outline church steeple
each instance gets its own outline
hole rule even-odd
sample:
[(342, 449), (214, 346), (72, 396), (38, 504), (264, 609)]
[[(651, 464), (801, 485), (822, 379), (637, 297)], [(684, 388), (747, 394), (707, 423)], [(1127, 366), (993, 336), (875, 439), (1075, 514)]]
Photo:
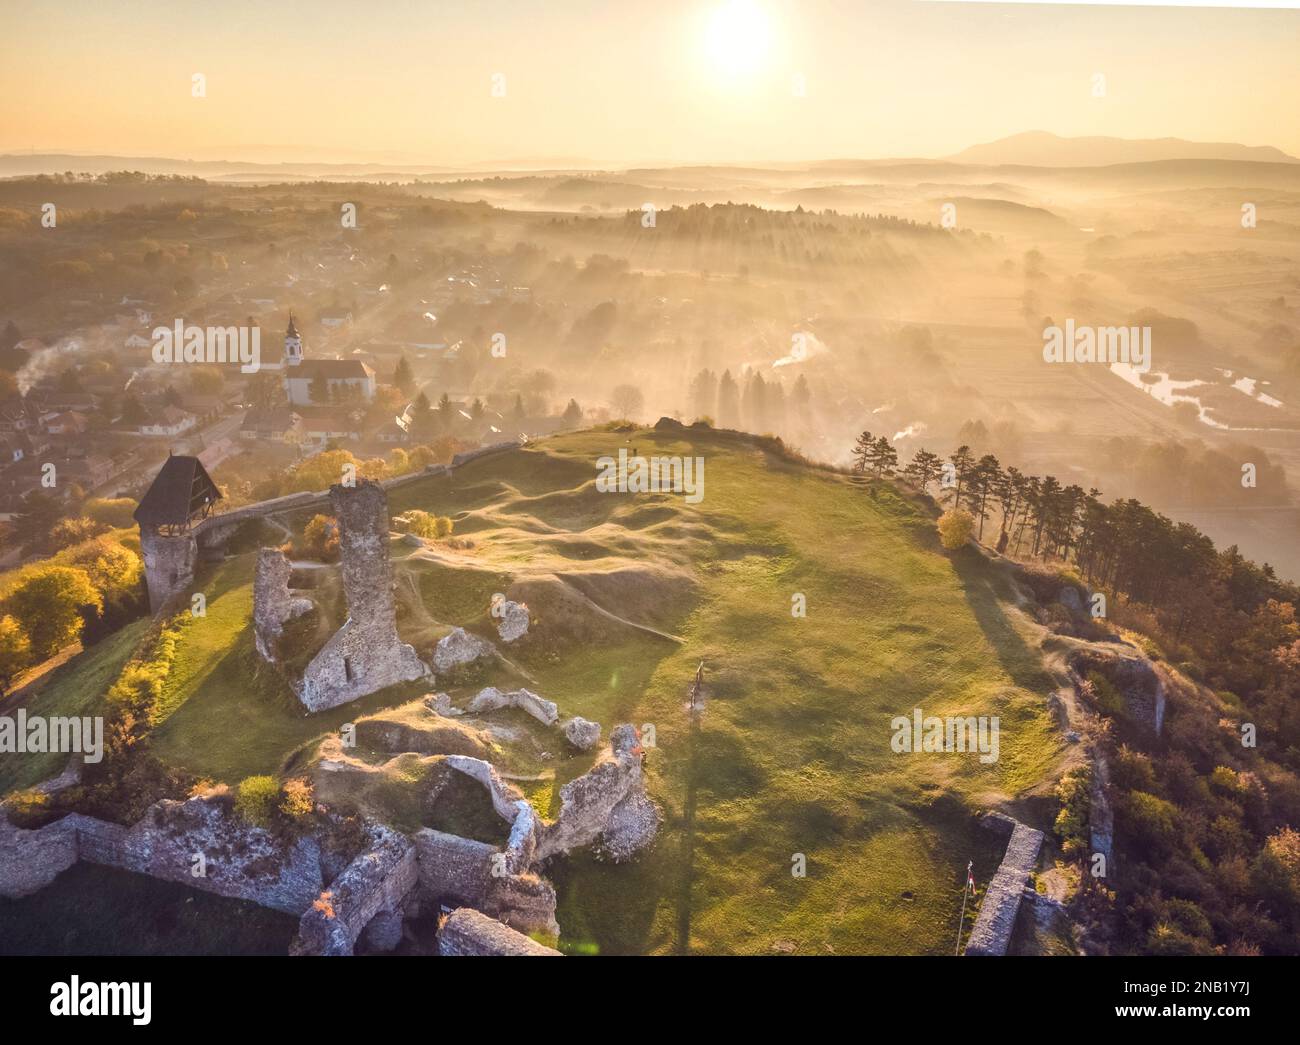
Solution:
[(284, 357), (285, 365), (296, 366), (302, 362), (303, 354), (302, 340), (297, 328), (291, 311), (285, 338)]

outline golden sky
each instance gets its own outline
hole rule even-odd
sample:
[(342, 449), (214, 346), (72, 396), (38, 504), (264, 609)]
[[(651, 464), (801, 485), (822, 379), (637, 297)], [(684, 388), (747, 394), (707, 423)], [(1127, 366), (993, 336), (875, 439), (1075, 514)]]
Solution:
[[(1039, 128), (1065, 135), (1163, 136), (1275, 146), (1300, 156), (1300, 11), (935, 2), (923, 0), (408, 0), (281, 2), (158, 0), (55, 2), (1, 2), (0, 151), (66, 151), (201, 158), (405, 161), (467, 166), (482, 162), (630, 165), (643, 163), (788, 162), (841, 157), (944, 156), (981, 141)], [(206, 77), (206, 97), (192, 97), (193, 74)], [(1106, 76), (1104, 97), (1093, 96), (1096, 73)]]

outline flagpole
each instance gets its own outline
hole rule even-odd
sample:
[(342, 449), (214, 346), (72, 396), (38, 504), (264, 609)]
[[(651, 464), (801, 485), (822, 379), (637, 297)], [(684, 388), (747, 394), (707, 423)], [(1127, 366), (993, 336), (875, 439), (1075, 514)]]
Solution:
[(963, 886), (963, 902), (961, 912), (955, 950), (955, 956), (960, 956), (960, 944), (962, 932), (964, 925), (964, 914), (967, 898), (970, 892), (970, 878), (973, 861), (968, 861), (967, 878)]

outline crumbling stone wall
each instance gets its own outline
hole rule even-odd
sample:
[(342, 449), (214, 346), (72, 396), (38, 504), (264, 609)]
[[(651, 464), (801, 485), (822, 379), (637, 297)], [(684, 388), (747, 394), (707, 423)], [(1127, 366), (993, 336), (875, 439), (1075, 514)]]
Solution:
[(479, 781), (488, 791), (497, 813), (512, 826), (504, 849), (430, 829), (421, 830), (415, 837), (420, 873), (419, 899), (421, 906), (467, 905), (476, 907), (520, 930), (560, 935), (555, 916), (557, 900), (553, 885), (530, 870), (535, 860), (540, 823), (530, 803), (500, 779), (494, 767), (481, 760), (459, 756), (448, 756), (446, 763)]
[(538, 861), (599, 841), (606, 854), (616, 862), (631, 856), (651, 842), (657, 832), (659, 812), (645, 793), (639, 739), (633, 726), (625, 724), (615, 727), (611, 734), (611, 745), (589, 772), (571, 781), (561, 789), (561, 809), (556, 821), (545, 826), (537, 845), (535, 857)]
[(1078, 687), (1091, 671), (1096, 671), (1111, 682), (1124, 697), (1132, 718), (1149, 726), (1157, 736), (1161, 734), (1166, 701), (1165, 686), (1155, 665), (1140, 650), (1117, 644), (1112, 648), (1102, 649), (1087, 647), (1074, 651), (1067, 660)]
[(408, 838), (380, 824), (371, 824), (368, 830), (368, 848), (354, 859), (302, 915), (297, 936), (290, 947), (290, 953), (297, 955), (351, 955), (358, 937), (375, 918), (399, 918), (403, 902), (418, 881), (416, 848)]
[(545, 725), (550, 726), (558, 721), (558, 708), (556, 703), (545, 699), (525, 688), (505, 692), (490, 686), (481, 690), (472, 700), (467, 709), (472, 714), (478, 714), (510, 707), (519, 708)]
[[(221, 799), (195, 798), (182, 802), (165, 799), (151, 806), (139, 823), (128, 828), (75, 813), (34, 831), (16, 828), (0, 817), (0, 895), (18, 897), (47, 886), (58, 874), (80, 860), (128, 870), (298, 915), (318, 896), (323, 885), (319, 842), (309, 836), (288, 844), (262, 830), (241, 822)], [(195, 876), (197, 854), (203, 856), (203, 876)]]
[(263, 548), (259, 550), (253, 585), (253, 623), (256, 649), (264, 659), (274, 662), (277, 658), (277, 645), (285, 623), (313, 609), (314, 605), (309, 598), (293, 596), (289, 586), (292, 570), (291, 564), (280, 550), (273, 548)]
[(560, 956), (560, 952), (540, 944), (519, 932), (480, 912), (469, 908), (461, 908), (451, 913), (440, 930), (438, 938), (439, 954), (443, 956)]
[(339, 523), (342, 582), (348, 609), (348, 619), (309, 663), (295, 689), (303, 705), (313, 712), (344, 704), (391, 685), (429, 676), (430, 671), (410, 645), (401, 642), (397, 634), (392, 572), (388, 554), (389, 521), (387, 499), (383, 486), (369, 480), (359, 480), (355, 486), (334, 485), (330, 489), (331, 510)]
[(1042, 832), (1004, 816), (992, 815), (985, 818), (985, 825), (1004, 832), (1010, 826), (1010, 835), (1004, 857), (985, 894), (979, 914), (965, 950), (966, 955), (1001, 956), (1007, 953), (1020, 905), (1032, 871), (1036, 867), (1043, 839)]
[(422, 904), (466, 905), (481, 908), (486, 900), (496, 847), (471, 839), (426, 828), (416, 833), (414, 839), (418, 860), (418, 885)]
[(0, 896), (16, 899), (38, 892), (78, 860), (77, 832), (74, 825), (66, 818), (38, 829), (29, 830), (13, 826), (0, 808)]
[(141, 550), (151, 613), (157, 615), (170, 600), (192, 586), (198, 555), (198, 545), (192, 532), (176, 536), (166, 536), (151, 530), (141, 529)]
[[(244, 522), (256, 518), (269, 518), (299, 512), (329, 503), (329, 492), (299, 492), (207, 517), (187, 535), (180, 537), (166, 537), (142, 532), (142, 547), (151, 611), (156, 615), (170, 598), (192, 584), (195, 563), (201, 553), (219, 558), (225, 545)], [(522, 444), (509, 440), (457, 455), (451, 465), (429, 465), (424, 470), (387, 480), (382, 485), (384, 489), (395, 488), (433, 476), (448, 475), (456, 468), (477, 458), (518, 448)]]
[[(181, 802), (166, 800), (154, 804), (140, 822), (130, 828), (74, 813), (38, 829), (16, 828), (0, 810), (0, 896), (19, 898), (39, 891), (80, 859), (137, 872), (300, 916), (299, 931), (289, 952), (304, 955), (349, 955), (361, 936), (387, 950), (398, 945), (404, 912), (446, 905), (472, 905), (515, 929), (558, 936), (555, 893), (551, 884), (528, 869), (535, 848), (536, 818), (526, 800), (505, 807), (515, 816), (509, 843), (504, 849), (424, 828), (412, 839), (379, 823), (367, 823), (367, 847), (325, 885), (328, 867), (338, 868), (313, 835), (287, 843), (237, 818), (225, 798), (196, 798)], [(197, 854), (204, 856), (204, 876), (193, 875)]]

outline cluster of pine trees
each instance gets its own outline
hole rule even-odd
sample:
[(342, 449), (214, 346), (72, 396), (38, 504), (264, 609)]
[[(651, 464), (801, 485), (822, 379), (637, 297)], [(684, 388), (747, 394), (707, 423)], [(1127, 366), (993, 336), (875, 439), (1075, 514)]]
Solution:
[(1235, 546), (1218, 551), (1210, 538), (1188, 523), (1176, 522), (1133, 498), (1104, 502), (1100, 491), (1062, 483), (1055, 477), (1028, 475), (988, 454), (977, 457), (963, 444), (946, 460), (922, 448), (902, 467), (890, 439), (863, 431), (852, 450), (855, 470), (878, 477), (898, 476), (927, 494), (935, 486), (939, 501), (973, 516), (977, 541), (995, 533), (994, 547), (1012, 557), (1068, 562), (1089, 584), (1149, 613), (1159, 634), (1152, 637), (1187, 656), (1196, 674), (1216, 688), (1226, 689), (1269, 714), (1288, 759), (1300, 770), (1300, 673), (1288, 667), (1300, 658), (1294, 607), (1300, 603), (1300, 586), (1278, 579), (1272, 567), (1247, 560)]
[(693, 414), (697, 417), (713, 419), (718, 427), (763, 433), (781, 431), (789, 420), (803, 421), (807, 417), (811, 395), (807, 380), (801, 373), (788, 395), (783, 384), (777, 379), (765, 380), (761, 372), (755, 370), (737, 380), (727, 368), (720, 377), (713, 371), (707, 368), (700, 371), (692, 381), (690, 391)]

